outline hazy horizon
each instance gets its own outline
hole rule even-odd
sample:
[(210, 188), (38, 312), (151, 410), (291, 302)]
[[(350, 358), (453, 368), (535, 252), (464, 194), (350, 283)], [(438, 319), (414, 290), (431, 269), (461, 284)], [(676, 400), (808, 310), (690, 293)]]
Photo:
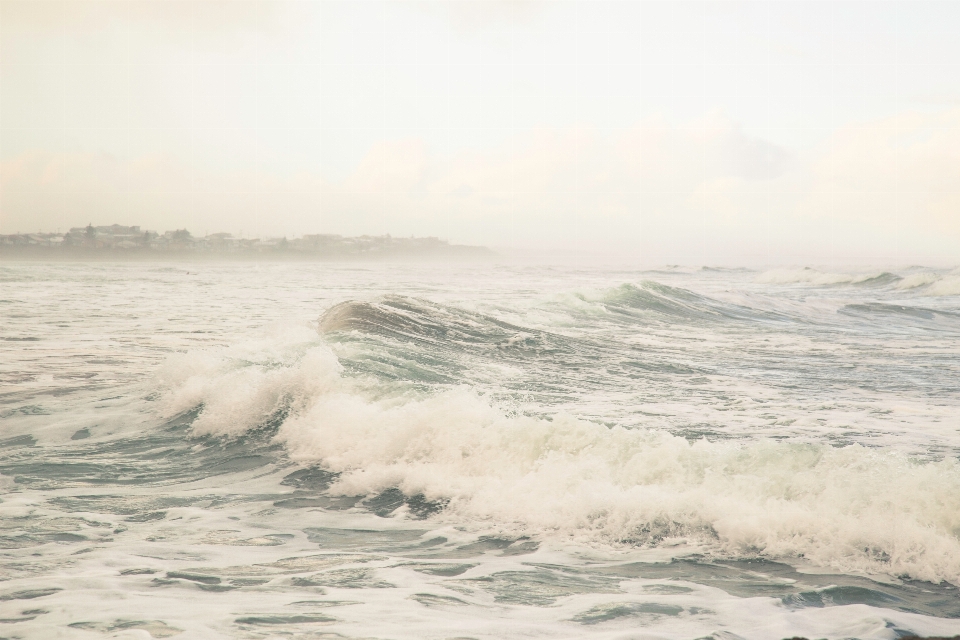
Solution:
[(451, 2), (264, 2), (1, 1), (0, 16), (0, 234), (111, 224), (263, 236), (315, 234), (429, 236), (516, 253), (618, 257), (645, 265), (955, 264), (960, 251), (960, 85), (960, 6), (953, 3), (775, 2), (548, 2), (479, 0)]

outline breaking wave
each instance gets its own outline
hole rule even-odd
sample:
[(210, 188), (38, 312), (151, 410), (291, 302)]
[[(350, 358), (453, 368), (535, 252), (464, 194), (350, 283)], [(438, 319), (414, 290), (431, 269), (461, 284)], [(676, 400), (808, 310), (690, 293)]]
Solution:
[[(648, 545), (688, 543), (715, 555), (798, 559), (845, 571), (883, 572), (933, 581), (960, 582), (960, 466), (954, 458), (923, 462), (889, 450), (772, 441), (690, 441), (659, 430), (612, 428), (558, 412), (545, 418), (511, 413), (468, 386), (421, 392), (372, 378), (347, 376), (331, 346), (309, 329), (303, 328), (224, 350), (179, 355), (161, 372), (164, 412), (170, 415), (201, 408), (192, 428), (194, 435), (238, 437), (271, 421), (279, 424), (274, 437), (300, 464), (318, 466), (337, 477), (329, 490), (332, 495), (370, 496), (393, 488), (446, 506), (433, 517), (467, 526), (506, 529), (586, 543)], [(346, 321), (335, 308), (320, 324), (329, 328)], [(378, 312), (365, 310), (360, 317), (379, 319)]]
[(386, 296), (375, 302), (349, 301), (338, 304), (327, 311), (320, 320), (319, 329), (322, 333), (357, 330), (362, 332), (433, 345), (454, 344), (465, 346), (506, 341), (519, 334), (530, 331), (489, 316), (414, 298), (393, 295)]
[(934, 282), (924, 291), (927, 295), (938, 296), (947, 296), (960, 295), (960, 275), (950, 275), (942, 278)]
[(769, 284), (809, 284), (821, 286), (842, 285), (878, 286), (893, 284), (901, 281), (901, 277), (891, 272), (849, 273), (824, 272), (807, 267), (800, 269), (777, 269), (764, 272), (757, 277), (757, 282)]
[(915, 291), (921, 295), (936, 296), (947, 296), (960, 295), (960, 274), (956, 269), (947, 273), (939, 273), (932, 271), (922, 271), (902, 276), (889, 272), (848, 273), (824, 272), (807, 267), (802, 269), (777, 269), (764, 272), (756, 278), (757, 283), (772, 284), (807, 284), (817, 286), (843, 286), (876, 287), (891, 286), (894, 290)]
[(931, 272), (923, 272), (909, 275), (895, 285), (899, 289), (919, 289), (923, 295), (938, 296), (947, 296), (960, 295), (960, 276), (954, 272), (944, 275)]
[(921, 272), (908, 275), (895, 284), (895, 288), (900, 289), (913, 289), (931, 284), (939, 280), (940, 276), (931, 272)]

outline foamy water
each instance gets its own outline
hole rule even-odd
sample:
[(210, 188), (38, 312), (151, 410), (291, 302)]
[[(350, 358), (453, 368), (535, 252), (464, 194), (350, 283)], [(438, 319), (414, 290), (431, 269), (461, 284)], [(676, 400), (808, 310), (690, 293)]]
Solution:
[(16, 637), (127, 637), (586, 638), (873, 638), (960, 633), (960, 292), (956, 271), (921, 268), (844, 272), (823, 269), (642, 271), (512, 266), (243, 264), (151, 265), (7, 264), (0, 266), (2, 329), (0, 612), (6, 634)]

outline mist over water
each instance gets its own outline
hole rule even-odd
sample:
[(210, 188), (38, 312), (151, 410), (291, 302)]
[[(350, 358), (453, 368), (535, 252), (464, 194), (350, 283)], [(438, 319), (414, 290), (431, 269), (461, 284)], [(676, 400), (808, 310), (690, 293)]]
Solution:
[(843, 272), (804, 268), (761, 271), (680, 267), (658, 270), (503, 265), (139, 264), (7, 264), (0, 265), (0, 381), (0, 617), (10, 637), (140, 637), (495, 638), (879, 638), (960, 634), (960, 272), (919, 267)]

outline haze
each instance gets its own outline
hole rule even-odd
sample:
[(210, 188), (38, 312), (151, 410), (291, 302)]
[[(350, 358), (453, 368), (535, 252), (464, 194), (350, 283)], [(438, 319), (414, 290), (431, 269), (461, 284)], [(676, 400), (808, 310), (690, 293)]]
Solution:
[(645, 264), (955, 263), (960, 251), (960, 6), (954, 2), (518, 2), (478, 1), (169, 2), (1, 1), (0, 9), (0, 233), (62, 230), (87, 224), (136, 224), (146, 228), (286, 236), (310, 233), (424, 235), (511, 251), (624, 256)]

